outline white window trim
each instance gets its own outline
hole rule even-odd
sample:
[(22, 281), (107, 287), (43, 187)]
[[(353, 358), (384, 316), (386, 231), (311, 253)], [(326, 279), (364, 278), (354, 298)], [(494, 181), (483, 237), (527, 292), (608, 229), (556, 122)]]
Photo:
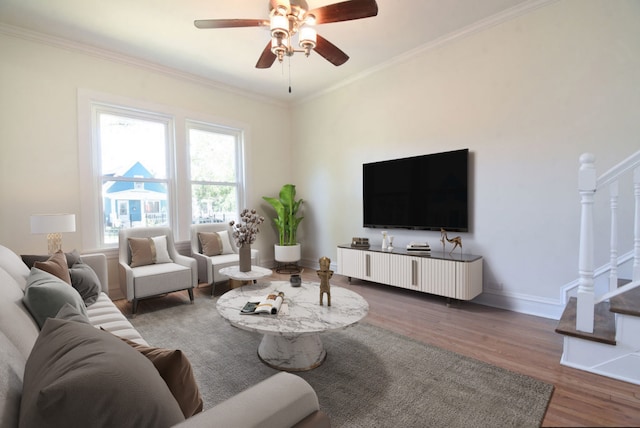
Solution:
[[(101, 217), (95, 214), (101, 212), (101, 197), (95, 197), (96, 190), (101, 188), (101, 176), (97, 173), (99, 169), (99, 154), (94, 143), (97, 137), (93, 133), (92, 104), (97, 103), (107, 105), (121, 106), (134, 111), (153, 112), (173, 120), (173, 150), (169, 149), (170, 153), (169, 159), (176, 167), (170, 169), (168, 178), (176, 203), (171, 206), (171, 217), (175, 241), (188, 241), (191, 222), (191, 186), (189, 170), (190, 163), (187, 142), (187, 120), (191, 123), (202, 123), (225, 129), (236, 131), (239, 139), (238, 174), (240, 181), (238, 188), (238, 209), (245, 207), (251, 195), (247, 189), (248, 177), (247, 172), (251, 170), (248, 146), (250, 138), (250, 127), (244, 123), (200, 113), (196, 113), (175, 107), (137, 100), (126, 97), (80, 88), (77, 95), (78, 103), (78, 155), (80, 180), (80, 230), (82, 234), (83, 251), (90, 252), (115, 247), (111, 245), (101, 246)], [(177, 206), (184, 207), (184, 211), (177, 212)]]

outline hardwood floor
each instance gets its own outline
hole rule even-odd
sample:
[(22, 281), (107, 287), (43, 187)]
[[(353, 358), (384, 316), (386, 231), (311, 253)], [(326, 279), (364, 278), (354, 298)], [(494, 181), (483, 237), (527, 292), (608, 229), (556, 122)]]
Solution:
[[(361, 294), (370, 303), (370, 313), (364, 321), (412, 338), (416, 340), (450, 350), (510, 370), (524, 374), (555, 385), (555, 389), (542, 426), (640, 426), (640, 386), (565, 367), (559, 364), (562, 352), (562, 337), (554, 332), (557, 321), (512, 312), (466, 302), (456, 302), (448, 307), (444, 298), (391, 287), (354, 279), (350, 284), (344, 276), (336, 275), (330, 280), (332, 285), (343, 286)], [(163, 298), (140, 301), (138, 312), (189, 301), (186, 292), (180, 292)], [(196, 289), (196, 299), (209, 298), (211, 290), (209, 286)], [(315, 270), (307, 268), (302, 274), (304, 280), (317, 281)], [(125, 313), (130, 315), (131, 305), (124, 301), (117, 301), (118, 306)], [(217, 284), (216, 295), (225, 293), (226, 284)], [(270, 279), (288, 280), (289, 275), (273, 274)]]

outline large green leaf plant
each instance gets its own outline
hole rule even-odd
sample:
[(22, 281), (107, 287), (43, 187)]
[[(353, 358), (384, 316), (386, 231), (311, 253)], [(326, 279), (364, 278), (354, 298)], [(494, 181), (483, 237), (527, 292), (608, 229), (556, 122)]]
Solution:
[(303, 200), (295, 200), (296, 194), (295, 185), (291, 184), (284, 184), (281, 189), (278, 198), (263, 196), (263, 199), (269, 203), (275, 209), (277, 216), (273, 219), (279, 234), (279, 246), (293, 245), (297, 245), (297, 229), (299, 224), (304, 217), (296, 217)]

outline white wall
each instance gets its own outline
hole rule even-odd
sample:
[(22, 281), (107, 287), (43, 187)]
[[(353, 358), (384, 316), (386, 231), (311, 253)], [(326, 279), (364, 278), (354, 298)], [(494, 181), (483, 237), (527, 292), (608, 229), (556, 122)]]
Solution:
[[(560, 288), (577, 277), (578, 197), (576, 187), (579, 154), (594, 152), (600, 173), (638, 149), (640, 94), (640, 1), (561, 0), (508, 22), (463, 37), (383, 69), (338, 90), (289, 108), (124, 62), (117, 56), (113, 60), (0, 32), (0, 242), (19, 253), (43, 252), (46, 237), (29, 234), (29, 215), (40, 212), (80, 212), (78, 162), (77, 88), (81, 88), (166, 105), (249, 125), (249, 204), (270, 213), (261, 195), (276, 195), (282, 183), (293, 182), (305, 204), (300, 234), (305, 264), (314, 265), (320, 256), (336, 257), (336, 245), (349, 242), (351, 236), (369, 236), (373, 242), (380, 241), (379, 231), (361, 228), (361, 163), (468, 147), (472, 153), (472, 231), (463, 235), (464, 251), (485, 256), (485, 301), (523, 311), (556, 317), (559, 312)], [(439, 232), (394, 231), (397, 247), (417, 238), (438, 246)], [(274, 228), (266, 226), (257, 242), (264, 262), (273, 259)], [(81, 248), (82, 231), (64, 235), (65, 248)], [(291, 134), (280, 128), (282, 118), (291, 118)], [(599, 250), (596, 265), (606, 262), (605, 250)], [(630, 245), (629, 237), (621, 237), (622, 251)], [(627, 218), (631, 207), (620, 207)]]
[[(46, 236), (30, 234), (29, 215), (37, 213), (71, 212), (80, 215), (83, 202), (80, 198), (79, 155), (77, 98), (79, 88), (186, 110), (204, 117), (211, 117), (246, 125), (248, 168), (248, 207), (257, 207), (263, 202), (261, 196), (276, 193), (282, 184), (290, 180), (290, 140), (288, 132), (281, 133), (281, 126), (288, 130), (288, 107), (232, 92), (128, 62), (126, 58), (115, 55), (113, 60), (97, 55), (86, 54), (76, 49), (29, 39), (29, 35), (16, 37), (0, 31), (0, 162), (0, 243), (19, 253), (41, 253), (46, 251)], [(273, 260), (273, 244), (277, 238), (273, 227), (265, 227), (255, 245), (262, 251), (262, 260)], [(63, 234), (64, 249), (76, 248), (82, 252), (83, 232), (80, 228), (76, 233)], [(187, 227), (183, 227), (183, 233), (177, 240), (188, 241)], [(80, 216), (76, 224), (83, 224)]]
[[(390, 66), (352, 84), (296, 106), (292, 113), (294, 150), (293, 169), (299, 195), (307, 200), (301, 234), (304, 258), (309, 264), (326, 255), (335, 261), (337, 244), (349, 242), (352, 236), (368, 236), (374, 245), (381, 242), (379, 229), (362, 229), (361, 186), (361, 163), (469, 147), (472, 154), (471, 232), (462, 234), (464, 251), (484, 256), (484, 302), (556, 318), (560, 312), (560, 288), (577, 277), (579, 202), (577, 187), (578, 158), (583, 151), (595, 153), (600, 174), (638, 149), (640, 130), (640, 1), (568, 0), (553, 3), (515, 19), (453, 41)], [(439, 246), (440, 233), (396, 230), (396, 247), (414, 240), (427, 240), (433, 248)], [(621, 238), (621, 251), (630, 251), (630, 237)], [(598, 264), (607, 261), (605, 251), (599, 251)], [(623, 208), (628, 219), (631, 206)]]

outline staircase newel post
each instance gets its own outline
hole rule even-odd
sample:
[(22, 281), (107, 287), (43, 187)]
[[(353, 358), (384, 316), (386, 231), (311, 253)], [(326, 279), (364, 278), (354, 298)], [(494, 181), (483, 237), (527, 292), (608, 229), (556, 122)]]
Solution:
[(596, 181), (595, 158), (593, 154), (586, 153), (580, 156), (580, 164), (578, 186), (581, 199), (581, 218), (579, 252), (579, 284), (577, 296), (576, 330), (592, 333), (594, 326), (594, 254), (593, 212)]
[(633, 175), (634, 191), (635, 201), (634, 224), (634, 251), (633, 274), (633, 280), (636, 281), (640, 280), (640, 167), (634, 169)]
[(610, 184), (609, 188), (610, 190), (610, 206), (611, 218), (610, 241), (610, 263), (609, 286), (609, 291), (615, 291), (618, 286), (618, 207), (619, 185), (617, 180)]

